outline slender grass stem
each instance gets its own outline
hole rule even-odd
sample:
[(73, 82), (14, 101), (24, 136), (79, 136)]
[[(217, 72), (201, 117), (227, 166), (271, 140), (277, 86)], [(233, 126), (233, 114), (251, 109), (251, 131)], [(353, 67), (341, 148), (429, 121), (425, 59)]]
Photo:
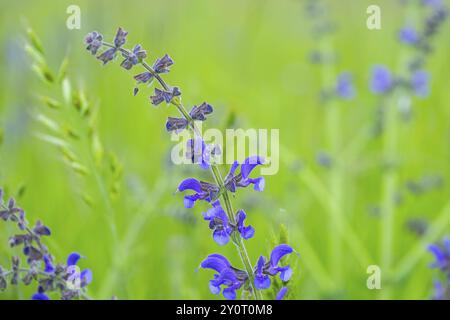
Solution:
[[(392, 275), (392, 269), (395, 235), (395, 205), (394, 196), (397, 188), (398, 180), (398, 169), (397, 169), (399, 137), (398, 128), (398, 106), (404, 99), (406, 94), (403, 89), (396, 89), (391, 95), (384, 113), (383, 153), (384, 169), (382, 181), (381, 202), (382, 213), (380, 227), (380, 266), (384, 273), (388, 275), (388, 281)], [(401, 74), (404, 71), (405, 65), (410, 55), (406, 49), (402, 47), (397, 67), (397, 72)], [(409, 5), (404, 17), (417, 18), (417, 7), (413, 4)], [(380, 298), (385, 299), (389, 299), (391, 295), (391, 287), (389, 284), (380, 291)]]
[[(331, 218), (328, 225), (329, 231), (329, 247), (333, 277), (339, 284), (342, 280), (343, 274), (343, 262), (342, 258), (343, 248), (342, 244), (341, 233), (336, 231), (336, 226), (344, 219), (342, 207), (341, 208), (343, 194), (342, 171), (337, 158), (339, 151), (341, 141), (340, 118), (340, 109), (334, 98), (325, 105), (327, 141), (329, 150), (333, 158), (333, 165), (330, 172), (328, 180), (332, 196), (336, 201), (334, 204), (329, 206)], [(322, 81), (325, 87), (332, 87), (335, 81), (336, 75), (334, 64), (330, 63), (324, 62), (321, 69)], [(322, 42), (322, 52), (329, 53), (333, 52), (332, 44), (330, 38), (325, 38)], [(330, 197), (329, 202), (334, 201)]]
[[(249, 278), (249, 284), (254, 294), (254, 298), (260, 300), (262, 299), (262, 295), (260, 291), (256, 289), (254, 282), (254, 277), (253, 268), (244, 243), (241, 236), (234, 233), (233, 236), (233, 241), (238, 250), (239, 255), (243, 263)], [(226, 212), (229, 219), (235, 224), (235, 215), (229, 195), (227, 190), (224, 186), (224, 181), (221, 173), (217, 165), (212, 163), (210, 166), (210, 170), (214, 179), (222, 191), (221, 196), (225, 204)], [(190, 127), (199, 138), (202, 138), (202, 134), (189, 114), (178, 97), (174, 97), (171, 102), (178, 110), (183, 117), (190, 123)], [(153, 68), (144, 61), (139, 62), (159, 83), (166, 91), (170, 91), (170, 86), (165, 82)], [(127, 56), (131, 54), (127, 49), (119, 48), (120, 52)], [(104, 45), (110, 47), (115, 47), (111, 44), (103, 42)]]

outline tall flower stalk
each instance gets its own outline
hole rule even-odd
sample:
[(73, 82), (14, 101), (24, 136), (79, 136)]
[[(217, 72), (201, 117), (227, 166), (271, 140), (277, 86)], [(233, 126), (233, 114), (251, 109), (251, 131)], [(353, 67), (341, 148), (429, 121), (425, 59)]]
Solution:
[[(95, 31), (88, 34), (85, 40), (88, 50), (105, 64), (113, 60), (120, 55), (123, 59), (120, 66), (128, 70), (137, 65), (141, 65), (146, 71), (133, 77), (138, 83), (133, 92), (136, 96), (139, 90), (138, 84), (151, 84), (155, 79), (159, 87), (154, 88), (154, 95), (150, 96), (151, 103), (155, 105), (165, 102), (176, 107), (182, 118), (169, 117), (166, 124), (167, 131), (178, 133), (186, 129), (191, 131), (194, 138), (188, 141), (189, 155), (193, 163), (198, 163), (201, 168), (210, 170), (214, 183), (200, 181), (193, 178), (186, 179), (177, 187), (180, 192), (191, 190), (193, 194), (185, 195), (184, 202), (186, 208), (192, 208), (197, 200), (202, 200), (212, 204), (212, 208), (204, 213), (204, 219), (209, 221), (209, 226), (213, 231), (213, 238), (219, 244), (224, 245), (231, 239), (237, 249), (243, 265), (244, 270), (237, 269), (230, 264), (226, 258), (218, 254), (209, 255), (202, 263), (200, 267), (214, 269), (217, 273), (210, 283), (212, 293), (217, 294), (221, 292), (223, 286), (228, 287), (223, 290), (223, 295), (229, 299), (236, 299), (236, 289), (244, 288), (254, 299), (263, 299), (261, 290), (266, 289), (270, 286), (270, 276), (274, 276), (280, 273), (281, 280), (286, 282), (290, 279), (292, 272), (289, 266), (283, 267), (279, 266), (280, 259), (294, 250), (286, 244), (281, 244), (274, 249), (268, 262), (262, 255), (259, 259), (257, 265), (253, 267), (243, 240), (253, 237), (254, 229), (250, 226), (244, 226), (246, 215), (242, 209), (235, 213), (229, 193), (235, 193), (237, 188), (252, 185), (256, 191), (262, 191), (264, 187), (264, 178), (250, 178), (250, 173), (255, 167), (264, 163), (264, 158), (257, 156), (252, 156), (248, 158), (241, 164), (236, 161), (231, 165), (230, 171), (224, 178), (218, 165), (213, 160), (213, 156), (221, 151), (217, 146), (208, 146), (204, 143), (202, 134), (196, 122), (205, 121), (207, 116), (214, 111), (212, 106), (206, 103), (193, 107), (189, 112), (182, 103), (180, 88), (171, 86), (162, 78), (162, 74), (169, 72), (169, 68), (174, 62), (167, 54), (158, 60), (152, 65), (146, 62), (147, 54), (139, 44), (131, 50), (123, 48), (128, 34), (125, 30), (119, 28), (114, 39), (113, 43), (105, 42), (102, 35)], [(283, 297), (287, 291), (283, 288), (278, 297)], [(239, 167), (241, 172), (236, 172)]]
[[(381, 266), (389, 275), (392, 270), (394, 239), (395, 205), (394, 197), (397, 188), (398, 174), (397, 165), (398, 167), (399, 115), (408, 120), (412, 112), (412, 97), (426, 98), (430, 91), (429, 87), (430, 77), (429, 73), (424, 69), (428, 56), (433, 52), (432, 41), (447, 17), (447, 9), (443, 2), (437, 1), (420, 0), (408, 4), (407, 17), (412, 19), (398, 33), (398, 39), (403, 45), (398, 67), (394, 75), (387, 67), (379, 65), (373, 67), (370, 87), (372, 92), (384, 96), (387, 106), (382, 109), (383, 118), (381, 125), (383, 136), (383, 150), (384, 170), (381, 195), (382, 203), (382, 214), (380, 226), (380, 252)], [(390, 291), (385, 289), (381, 293), (383, 298), (389, 298)], [(421, 13), (426, 16), (422, 22), (418, 18)]]

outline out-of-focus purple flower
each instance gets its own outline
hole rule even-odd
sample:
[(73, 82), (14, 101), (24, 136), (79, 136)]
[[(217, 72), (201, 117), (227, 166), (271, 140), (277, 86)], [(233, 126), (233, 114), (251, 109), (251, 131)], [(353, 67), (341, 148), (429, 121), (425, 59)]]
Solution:
[[(243, 271), (232, 267), (228, 260), (223, 256), (219, 254), (210, 254), (206, 259), (202, 261), (200, 267), (206, 269), (211, 269), (217, 272), (212, 280), (210, 280), (209, 285), (210, 291), (214, 294), (220, 294), (221, 290), (223, 295), (227, 299), (232, 300), (236, 300), (236, 290), (240, 289), (247, 280), (249, 276)], [(222, 286), (226, 287), (222, 291)]]
[(338, 77), (335, 89), (336, 94), (340, 97), (344, 99), (352, 99), (355, 95), (355, 90), (353, 86), (352, 80), (352, 76), (349, 72), (345, 72), (341, 74)]
[(416, 95), (420, 97), (425, 97), (429, 95), (430, 91), (429, 87), (429, 83), (430, 77), (428, 72), (422, 70), (418, 70), (412, 74), (411, 81), (411, 85)]
[(399, 40), (404, 43), (411, 45), (417, 44), (419, 42), (420, 38), (420, 37), (417, 31), (412, 27), (408, 26), (403, 28), (399, 31)]
[(212, 113), (213, 111), (213, 109), (211, 105), (205, 102), (198, 106), (194, 106), (190, 112), (189, 114), (193, 120), (202, 121), (206, 120), (206, 115), (208, 115)]
[(96, 54), (98, 50), (102, 45), (103, 36), (99, 33), (97, 31), (93, 31), (86, 36), (85, 41), (86, 45), (87, 45), (86, 49), (93, 55), (95, 55)]
[(279, 266), (279, 263), (282, 258), (288, 254), (293, 252), (293, 248), (286, 244), (281, 244), (274, 248), (271, 254), (270, 259), (267, 263), (266, 258), (262, 255), (258, 260), (257, 265), (255, 269), (255, 287), (260, 290), (269, 288), (271, 284), (270, 276), (274, 276), (280, 273), (280, 279), (285, 282), (291, 278), (292, 274), (292, 270), (289, 265), (287, 266)]
[(371, 83), (370, 87), (372, 92), (376, 94), (382, 94), (387, 92), (391, 90), (393, 86), (394, 82), (393, 76), (392, 75), (389, 69), (383, 66), (375, 66), (372, 70), (372, 74)]
[(435, 257), (435, 261), (430, 267), (434, 268), (438, 268), (442, 270), (443, 271), (448, 271), (450, 274), (450, 240), (449, 238), (445, 238), (442, 244), (432, 244), (428, 246), (428, 251), (430, 251)]
[(132, 68), (132, 67), (142, 61), (142, 59), (145, 59), (147, 55), (146, 51), (142, 49), (140, 45), (138, 43), (133, 49), (131, 53), (125, 54), (127, 53), (122, 53), (123, 57), (126, 58), (122, 61), (121, 65), (122, 67), (128, 70)]
[(239, 210), (236, 215), (236, 225), (231, 224), (224, 209), (222, 207), (218, 200), (213, 203), (213, 207), (203, 214), (205, 220), (209, 221), (209, 227), (213, 232), (213, 239), (220, 245), (224, 245), (228, 243), (232, 232), (236, 231), (241, 234), (242, 238), (247, 239), (252, 238), (255, 232), (253, 227), (244, 225), (246, 217), (244, 210)]
[(155, 89), (155, 93), (154, 95), (150, 97), (151, 103), (156, 106), (157, 105), (164, 101), (169, 104), (173, 98), (181, 95), (181, 92), (180, 92), (178, 87), (173, 87), (170, 91), (166, 91), (156, 88)]
[(128, 32), (124, 30), (120, 27), (119, 27), (117, 31), (116, 35), (114, 39), (114, 44), (116, 48), (118, 48), (122, 46), (126, 41), (126, 37), (128, 34)]
[(153, 66), (154, 71), (157, 73), (168, 73), (169, 71), (169, 67), (174, 64), (174, 62), (167, 53), (163, 57), (156, 60)]
[(184, 196), (184, 202), (185, 208), (192, 208), (197, 200), (202, 200), (210, 202), (216, 199), (219, 193), (220, 189), (217, 185), (212, 184), (194, 179), (195, 178), (189, 178), (182, 181), (178, 187), (178, 191), (182, 191), (191, 190), (195, 192), (194, 194)]
[(240, 173), (236, 175), (236, 171), (239, 166), (239, 162), (235, 161), (232, 165), (228, 174), (225, 178), (225, 186), (229, 191), (234, 193), (237, 187), (246, 187), (253, 183), (254, 190), (262, 192), (265, 186), (265, 181), (263, 177), (253, 178), (248, 177), (252, 171), (255, 167), (259, 165), (264, 164), (264, 158), (259, 156), (251, 156), (244, 160), (244, 161), (240, 167)]
[(426, 6), (429, 6), (435, 8), (439, 8), (443, 6), (443, 1), (441, 0), (422, 0), (422, 4)]
[(445, 300), (446, 298), (446, 291), (445, 287), (441, 282), (436, 280), (435, 282), (434, 280), (434, 288), (435, 292), (434, 293), (433, 300)]
[(287, 287), (283, 287), (283, 289), (282, 287), (276, 296), (276, 300), (282, 300), (285, 296), (288, 290), (288, 288)]

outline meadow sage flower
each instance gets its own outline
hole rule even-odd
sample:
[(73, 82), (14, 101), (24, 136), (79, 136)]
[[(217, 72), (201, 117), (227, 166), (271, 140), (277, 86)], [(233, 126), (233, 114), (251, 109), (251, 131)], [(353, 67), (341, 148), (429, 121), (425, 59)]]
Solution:
[(106, 50), (98, 56), (96, 57), (100, 60), (105, 64), (115, 58), (117, 52), (122, 45), (125, 44), (126, 40), (126, 35), (127, 37), (128, 32), (119, 27), (119, 28), (114, 39), (114, 47), (110, 48)]
[(381, 94), (386, 93), (392, 89), (394, 82), (393, 76), (392, 75), (389, 69), (383, 66), (378, 65), (373, 68), (372, 71), (371, 85), (370, 87), (372, 92), (377, 94)]
[(285, 256), (293, 252), (293, 249), (289, 245), (285, 244), (281, 244), (274, 248), (270, 256), (270, 260), (266, 263), (266, 258), (262, 255), (258, 260), (257, 265), (255, 269), (255, 285), (257, 289), (266, 289), (270, 287), (271, 283), (270, 276), (275, 276), (280, 272), (280, 279), (285, 282), (291, 278), (292, 274), (292, 270), (289, 265), (287, 266), (279, 266), (279, 261)]
[(246, 218), (246, 214), (243, 210), (239, 210), (236, 214), (235, 221), (236, 219), (236, 225), (231, 224), (224, 209), (222, 207), (219, 201), (215, 201), (212, 208), (202, 214), (205, 220), (209, 221), (209, 227), (213, 232), (213, 240), (220, 245), (224, 245), (228, 243), (230, 238), (231, 234), (235, 231), (239, 232), (243, 239), (248, 239), (254, 236), (255, 231), (252, 226), (245, 226), (244, 223)]
[(132, 68), (132, 66), (136, 65), (137, 64), (141, 61), (146, 58), (147, 54), (145, 50), (142, 50), (141, 46), (138, 43), (133, 49), (131, 53), (129, 54), (122, 53), (123, 57), (125, 58), (120, 65), (124, 68), (128, 70)]
[(95, 31), (93, 31), (86, 36), (85, 41), (85, 42), (87, 45), (86, 49), (92, 54), (94, 55), (96, 54), (98, 50), (102, 45), (103, 36), (102, 35)]
[(216, 199), (219, 193), (220, 189), (217, 185), (202, 181), (193, 178), (189, 178), (182, 181), (178, 187), (178, 191), (182, 191), (191, 190), (196, 192), (192, 194), (184, 196), (184, 202), (185, 208), (192, 208), (197, 200), (202, 200), (210, 202)]
[[(210, 254), (206, 259), (202, 261), (200, 267), (206, 269), (211, 269), (217, 272), (212, 280), (210, 280), (209, 285), (210, 291), (214, 294), (220, 294), (221, 290), (223, 295), (227, 299), (232, 300), (236, 299), (236, 290), (240, 289), (247, 280), (248, 276), (244, 271), (237, 269), (231, 266), (230, 262), (223, 256), (219, 254)], [(226, 287), (222, 291), (222, 286)]]
[(151, 103), (156, 106), (157, 105), (164, 101), (169, 104), (173, 98), (181, 95), (181, 93), (178, 87), (173, 87), (170, 91), (160, 90), (162, 89), (155, 88), (155, 92), (153, 96), (150, 96)]
[(430, 77), (428, 72), (422, 70), (418, 70), (413, 73), (411, 77), (411, 85), (416, 95), (420, 97), (425, 97), (429, 95), (429, 79)]
[[(237, 187), (241, 187), (245, 188), (251, 184), (254, 186), (254, 190), (259, 191), (263, 191), (265, 186), (265, 181), (263, 177), (253, 178), (248, 177), (252, 171), (256, 166), (264, 164), (265, 161), (263, 157), (257, 156), (250, 156), (244, 160), (241, 166), (238, 161), (234, 161), (227, 176), (225, 178), (225, 187), (232, 193), (236, 192)], [(236, 171), (239, 166), (240, 165), (240, 173), (237, 175)]]
[(174, 62), (170, 57), (170, 56), (166, 54), (161, 58), (156, 60), (156, 61), (153, 66), (154, 71), (157, 73), (168, 73), (169, 71), (169, 67), (174, 64)]
[(337, 81), (335, 89), (335, 93), (340, 97), (344, 99), (350, 99), (354, 97), (355, 95), (355, 90), (353, 86), (351, 73), (346, 72), (339, 74)]
[(412, 27), (407, 26), (407, 27), (402, 28), (399, 32), (399, 40), (405, 44), (414, 45), (418, 43), (420, 39), (420, 37), (417, 31)]

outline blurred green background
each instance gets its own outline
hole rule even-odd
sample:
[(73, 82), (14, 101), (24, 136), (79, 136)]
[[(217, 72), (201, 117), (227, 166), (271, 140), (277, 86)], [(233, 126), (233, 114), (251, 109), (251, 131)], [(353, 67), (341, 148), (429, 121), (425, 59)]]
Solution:
[[(395, 69), (403, 50), (396, 37), (397, 30), (405, 24), (406, 9), (393, 0), (376, 1), (382, 9), (382, 30), (369, 31), (366, 27), (366, 8), (375, 1), (358, 0), (325, 1), (329, 16), (338, 29), (329, 38), (338, 58), (334, 72), (350, 71), (353, 75), (357, 96), (352, 101), (338, 101), (331, 107), (339, 110), (330, 116), (318, 97), (324, 83), (323, 70), (309, 61), (309, 54), (320, 45), (311, 32), (311, 21), (305, 12), (305, 0), (155, 1), (2, 1), (0, 5), (0, 43), (1, 47), (0, 126), (2, 133), (0, 156), (0, 183), (8, 195), (15, 196), (31, 222), (41, 218), (54, 232), (46, 242), (57, 259), (63, 261), (70, 252), (77, 251), (86, 257), (80, 264), (93, 270), (95, 278), (87, 293), (94, 298), (107, 299), (114, 295), (122, 299), (213, 299), (208, 287), (211, 271), (195, 271), (202, 259), (214, 251), (223, 254), (239, 267), (239, 258), (232, 245), (221, 247), (214, 243), (201, 214), (205, 204), (186, 211), (182, 205), (182, 195), (174, 193), (178, 184), (186, 176), (198, 176), (198, 169), (173, 166), (169, 161), (171, 142), (163, 127), (167, 116), (177, 114), (163, 105), (155, 109), (148, 101), (150, 88), (133, 97), (133, 74), (112, 63), (104, 67), (85, 50), (83, 40), (88, 31), (97, 30), (111, 41), (119, 25), (128, 31), (128, 46), (140, 43), (148, 52), (150, 62), (168, 52), (176, 63), (165, 77), (168, 83), (181, 87), (185, 104), (189, 106), (208, 100), (216, 109), (207, 126), (225, 127), (231, 123), (239, 128), (280, 128), (281, 164), (279, 174), (266, 177), (266, 189), (262, 194), (240, 189), (234, 202), (236, 207), (245, 209), (257, 235), (246, 243), (252, 262), (261, 254), (268, 255), (284, 224), (287, 228), (289, 242), (301, 255), (289, 260), (295, 267), (290, 298), (301, 299), (412, 299), (426, 299), (432, 296), (432, 282), (436, 274), (428, 266), (432, 259), (425, 246), (449, 233), (450, 207), (450, 136), (449, 79), (450, 27), (447, 23), (434, 42), (436, 49), (425, 67), (432, 74), (431, 95), (423, 100), (413, 100), (413, 114), (409, 121), (397, 120), (398, 140), (395, 151), (395, 186), (392, 195), (394, 220), (391, 246), (391, 263), (382, 270), (382, 290), (368, 290), (366, 266), (381, 264), (383, 186), (389, 173), (383, 160), (383, 136), (370, 134), (376, 123), (380, 98), (371, 94), (368, 87), (371, 66), (382, 63)], [(35, 117), (42, 112), (51, 118), (56, 113), (41, 104), (41, 95), (61, 99), (59, 86), (44, 85), (31, 69), (32, 61), (24, 50), (26, 26), (31, 26), (41, 38), (50, 68), (57, 71), (64, 57), (68, 57), (68, 74), (73, 88), (83, 90), (91, 106), (99, 105), (97, 128), (104, 149), (115, 154), (123, 171), (116, 171), (118, 192), (110, 196), (108, 186), (112, 163), (88, 167), (89, 175), (81, 178), (64, 162), (58, 148), (38, 138), (38, 133), (49, 132)], [(8, 237), (15, 232), (13, 224), (0, 223), (0, 265), (8, 265), (12, 250), (8, 246)], [(81, 7), (81, 30), (68, 30), (66, 9), (71, 3)], [(53, 118), (63, 127), (83, 128), (76, 115), (64, 109)], [(28, 298), (35, 288), (18, 287), (0, 294), (0, 298)], [(441, 182), (426, 192), (414, 192), (413, 183), (435, 176)], [(85, 160), (90, 156), (82, 135), (74, 142), (76, 155)], [(332, 166), (328, 168), (316, 162), (316, 156), (322, 152), (330, 154)], [(411, 219), (430, 228), (421, 236), (411, 231)], [(337, 134), (339, 141), (330, 148), (330, 143)], [(112, 215), (117, 238), (112, 235)], [(416, 12), (416, 18), (425, 16), (425, 12)]]

